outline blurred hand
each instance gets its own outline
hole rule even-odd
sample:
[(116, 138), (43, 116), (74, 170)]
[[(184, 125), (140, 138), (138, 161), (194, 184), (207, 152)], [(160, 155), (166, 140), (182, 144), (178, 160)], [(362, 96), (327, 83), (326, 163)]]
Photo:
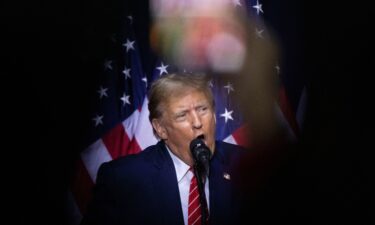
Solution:
[(198, 1), (174, 0), (152, 0), (152, 10), (154, 21), (151, 32), (151, 42), (153, 47), (164, 57), (170, 62), (179, 67), (190, 71), (201, 70), (220, 72), (235, 72), (239, 70), (244, 62), (246, 52), (244, 27), (239, 19), (240, 10), (235, 8), (231, 1), (225, 0), (202, 0)]
[[(235, 7), (230, 0), (152, 0), (151, 8), (153, 16), (153, 23), (150, 36), (152, 47), (166, 60), (183, 70), (205, 72), (221, 76), (229, 80), (236, 86), (235, 98), (239, 103), (245, 117), (249, 123), (250, 131), (249, 140), (254, 144), (266, 142), (278, 135), (280, 129), (276, 113), (276, 108), (278, 85), (278, 75), (275, 67), (280, 60), (278, 56), (278, 49), (272, 36), (265, 28), (256, 23), (251, 17), (246, 14), (244, 7)], [(259, 37), (255, 32), (264, 28), (263, 37)]]

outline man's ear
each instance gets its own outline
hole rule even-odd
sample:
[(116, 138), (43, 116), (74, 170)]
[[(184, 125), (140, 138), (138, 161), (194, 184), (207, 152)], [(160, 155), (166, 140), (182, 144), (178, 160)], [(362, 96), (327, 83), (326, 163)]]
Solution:
[(154, 129), (159, 137), (159, 138), (164, 140), (167, 139), (168, 136), (165, 128), (160, 120), (161, 119), (152, 119), (152, 125)]

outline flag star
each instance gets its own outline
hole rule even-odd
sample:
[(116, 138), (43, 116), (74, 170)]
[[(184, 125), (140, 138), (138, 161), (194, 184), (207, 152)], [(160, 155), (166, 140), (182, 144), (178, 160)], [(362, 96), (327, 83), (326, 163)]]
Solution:
[(129, 68), (125, 67), (123, 71), (122, 72), (125, 76), (125, 81), (127, 78), (131, 78), (130, 71), (132, 70)]
[(103, 116), (102, 114), (102, 116), (96, 115), (96, 117), (92, 119), (95, 123), (95, 126), (99, 126), (97, 125), (102, 124), (103, 126), (103, 120), (102, 122)]
[(127, 16), (128, 20), (129, 19), (131, 25), (133, 21), (133, 19), (132, 15)]
[(225, 113), (221, 114), (220, 115), (220, 116), (225, 118), (225, 123), (227, 123), (228, 119), (234, 120), (233, 119), (231, 114), (233, 113), (233, 110), (228, 112), (226, 107), (225, 109)]
[(147, 82), (147, 77), (143, 77), (142, 79), (143, 83), (144, 81), (147, 88), (148, 80)]
[(135, 50), (134, 49), (134, 45), (135, 41), (131, 41), (128, 39), (127, 38), (126, 43), (123, 44), (124, 47), (126, 47), (126, 52), (127, 52), (131, 49)]
[(277, 74), (280, 74), (280, 68), (278, 64), (275, 66), (275, 68), (277, 72)]
[(264, 13), (262, 9), (262, 4), (259, 4), (259, 1), (257, 0), (257, 4), (255, 5), (253, 5), (253, 9), (254, 7), (257, 11), (257, 15), (259, 15), (259, 11), (260, 12)]
[(232, 0), (232, 4), (233, 3), (235, 7), (240, 6), (242, 6), (241, 2), (239, 1), (241, 0)]
[(123, 107), (124, 106), (127, 104), (131, 105), (129, 104), (131, 104), (129, 100), (130, 96), (131, 95), (126, 95), (126, 94), (125, 92), (121, 98), (120, 98), (123, 103)]
[(164, 65), (162, 61), (161, 66), (157, 67), (157, 68), (160, 72), (159, 71), (159, 75), (162, 75), (164, 73), (168, 74), (168, 73), (167, 69), (168, 65)]
[(229, 174), (225, 172), (224, 171), (223, 176), (225, 179), (230, 180), (231, 179), (230, 174)]
[(223, 87), (227, 89), (228, 93), (229, 96), (230, 91), (234, 91), (233, 85), (229, 82), (228, 83), (226, 86)]
[(112, 65), (112, 61), (110, 60), (106, 60), (104, 64), (105, 69), (108, 70), (106, 69), (111, 70), (113, 69)]
[(263, 35), (264, 29), (258, 30), (256, 27), (256, 36), (260, 38), (264, 38)]
[(101, 100), (103, 97), (104, 96), (108, 97), (107, 92), (108, 88), (103, 88), (101, 85), (100, 88), (97, 92), (99, 93), (100, 97)]

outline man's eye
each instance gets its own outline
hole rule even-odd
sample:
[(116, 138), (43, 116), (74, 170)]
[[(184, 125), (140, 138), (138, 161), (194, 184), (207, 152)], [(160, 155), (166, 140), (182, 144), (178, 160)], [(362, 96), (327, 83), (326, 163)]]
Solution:
[(197, 109), (199, 110), (197, 111), (202, 112), (206, 112), (208, 109), (208, 107), (201, 107)]
[(179, 114), (176, 116), (177, 120), (181, 120), (185, 118), (186, 116), (186, 115), (184, 112), (183, 114)]

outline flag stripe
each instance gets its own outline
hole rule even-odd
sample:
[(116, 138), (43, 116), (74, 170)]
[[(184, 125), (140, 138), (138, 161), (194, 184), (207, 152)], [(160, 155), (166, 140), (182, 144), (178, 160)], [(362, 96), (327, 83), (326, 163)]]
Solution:
[(125, 128), (125, 130), (127, 134), (129, 140), (132, 140), (134, 136), (136, 130), (139, 125), (138, 123), (140, 115), (140, 110), (135, 110), (127, 119), (122, 122), (122, 123)]
[(135, 138), (139, 144), (140, 149), (144, 149), (151, 145), (156, 144), (157, 140), (153, 132), (153, 129), (151, 124), (149, 121), (148, 99), (149, 98), (145, 98), (142, 107), (141, 115), (140, 115), (137, 128), (135, 132)]
[(133, 147), (136, 146), (130, 139), (125, 131), (123, 124), (119, 124), (113, 128), (110, 132), (103, 136), (103, 142), (113, 159), (120, 157), (125, 155), (138, 153), (140, 149), (137, 147)]
[(112, 160), (112, 158), (104, 144), (101, 138), (97, 141), (91, 145), (85, 150), (81, 153), (81, 158), (85, 167), (87, 170), (93, 182), (97, 181), (96, 180), (97, 173), (100, 166), (103, 162), (107, 162), (111, 160)]
[(79, 207), (81, 214), (84, 214), (86, 211), (88, 202), (89, 202), (92, 196), (92, 194), (91, 190), (93, 189), (94, 183), (87, 171), (83, 161), (79, 160), (78, 160), (76, 164), (76, 170), (71, 187), (71, 191), (74, 197), (76, 205)]
[(238, 145), (245, 146), (249, 147), (251, 143), (251, 139), (250, 141), (249, 139), (251, 136), (247, 127), (247, 125), (244, 125), (240, 127), (233, 132), (232, 135), (235, 141)]
[(228, 136), (224, 139), (222, 140), (225, 142), (233, 144), (237, 144), (233, 136), (231, 135)]

